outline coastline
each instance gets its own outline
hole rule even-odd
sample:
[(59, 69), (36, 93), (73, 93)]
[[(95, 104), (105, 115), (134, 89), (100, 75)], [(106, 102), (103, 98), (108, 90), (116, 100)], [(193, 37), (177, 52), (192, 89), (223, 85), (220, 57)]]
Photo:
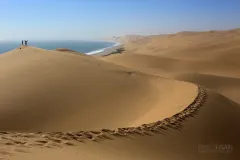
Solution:
[(124, 45), (118, 42), (114, 42), (112, 43), (116, 43), (115, 44), (109, 47), (104, 48), (100, 49), (85, 53), (83, 54), (89, 55), (100, 56), (104, 56), (109, 54), (115, 51), (123, 46)]
[[(29, 46), (33, 46), (49, 50), (54, 50), (58, 48), (64, 48), (76, 51), (77, 52), (86, 54), (87, 53), (93, 53), (96, 51), (102, 51), (106, 49), (106, 48), (110, 48), (116, 45), (116, 42), (110, 41), (90, 41), (84, 40), (86, 41), (81, 40), (77, 41), (73, 40), (72, 41), (68, 40), (63, 40), (59, 41), (31, 41), (29, 42)], [(20, 41), (9, 41), (7, 42), (1, 42), (0, 45), (0, 54), (2, 54), (8, 52), (17, 48), (21, 45)]]

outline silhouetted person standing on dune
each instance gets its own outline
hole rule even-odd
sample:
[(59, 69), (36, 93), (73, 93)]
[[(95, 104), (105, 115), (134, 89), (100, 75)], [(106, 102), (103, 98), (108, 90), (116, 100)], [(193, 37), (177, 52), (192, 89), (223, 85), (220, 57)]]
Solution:
[(27, 46), (27, 44), (28, 40), (25, 40), (25, 46)]

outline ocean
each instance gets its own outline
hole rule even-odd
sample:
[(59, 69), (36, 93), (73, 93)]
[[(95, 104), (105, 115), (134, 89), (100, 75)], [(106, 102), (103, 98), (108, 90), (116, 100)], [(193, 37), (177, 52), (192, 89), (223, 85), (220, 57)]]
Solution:
[[(98, 53), (104, 51), (104, 49), (111, 48), (112, 46), (116, 46), (116, 43), (112, 42), (88, 41), (28, 41), (28, 45), (30, 46), (34, 46), (40, 48), (51, 50), (58, 48), (65, 48), (73, 50), (81, 53), (88, 54), (88, 53), (91, 54)], [(3, 53), (7, 52), (16, 48), (20, 46), (21, 45), (21, 41), (19, 42), (0, 42), (0, 54)]]

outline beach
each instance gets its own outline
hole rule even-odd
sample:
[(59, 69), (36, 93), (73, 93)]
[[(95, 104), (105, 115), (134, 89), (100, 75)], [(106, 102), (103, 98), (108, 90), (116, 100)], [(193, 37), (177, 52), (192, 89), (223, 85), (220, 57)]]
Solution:
[[(239, 70), (240, 32), (239, 28), (234, 30), (193, 32), (182, 32), (165, 35), (143, 36), (134, 35), (115, 38), (111, 41), (117, 41), (114, 45), (81, 54), (72, 48), (45, 49), (32, 46), (21, 46), (0, 55), (0, 159), (23, 160), (33, 159), (40, 160), (44, 159), (48, 160), (53, 159), (63, 160), (67, 159), (104, 160), (157, 160), (161, 159), (170, 160), (203, 160), (207, 159), (216, 160), (237, 160), (240, 156), (240, 141), (238, 137), (240, 132), (240, 74)], [(118, 54), (110, 54), (121, 48), (125, 48)]]
[(114, 52), (123, 47), (123, 45), (121, 43), (117, 42), (112, 42), (115, 44), (109, 47), (104, 48), (97, 50), (85, 53), (85, 54), (89, 55), (100, 56), (104, 56), (109, 55)]

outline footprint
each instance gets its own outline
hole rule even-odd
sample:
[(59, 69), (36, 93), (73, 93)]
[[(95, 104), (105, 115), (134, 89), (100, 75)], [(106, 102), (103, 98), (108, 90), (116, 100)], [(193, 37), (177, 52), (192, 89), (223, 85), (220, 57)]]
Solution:
[(44, 140), (36, 140), (36, 142), (46, 144), (44, 143), (48, 143), (48, 141)]

